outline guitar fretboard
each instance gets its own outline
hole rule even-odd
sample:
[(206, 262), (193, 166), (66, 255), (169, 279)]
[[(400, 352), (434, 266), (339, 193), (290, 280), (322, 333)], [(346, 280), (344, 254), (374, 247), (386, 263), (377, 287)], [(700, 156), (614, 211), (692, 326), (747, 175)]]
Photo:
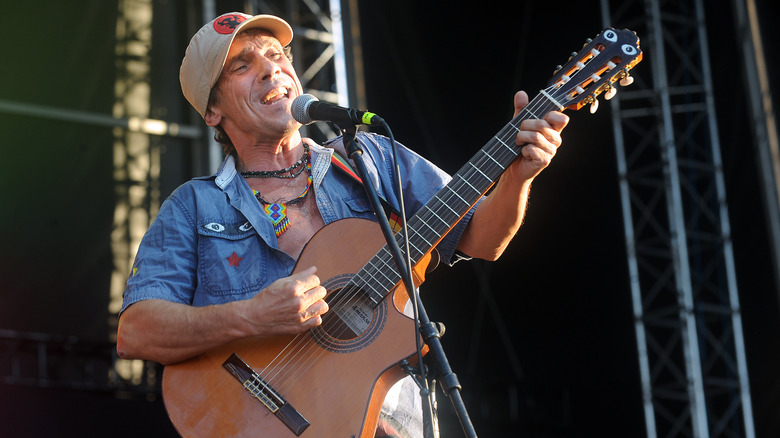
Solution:
[[(410, 257), (414, 265), (438, 243), (485, 193), (489, 190), (508, 166), (513, 162), (520, 152), (515, 140), (522, 120), (541, 118), (545, 113), (560, 108), (542, 94), (535, 98), (513, 119), (508, 123), (459, 170), (448, 184), (444, 187), (408, 221)], [(401, 279), (390, 251), (386, 244), (350, 281), (357, 289), (362, 291), (375, 307), (385, 296)], [(401, 233), (396, 233), (396, 240), (399, 244), (403, 255), (406, 256)]]
[[(408, 221), (410, 254), (413, 265), (417, 264), (493, 185), (508, 166), (515, 160), (521, 149), (514, 143), (521, 123), (527, 119), (540, 119), (551, 110), (578, 109), (585, 105), (597, 103), (596, 96), (607, 90), (614, 91), (614, 82), (620, 80), (621, 85), (630, 85), (628, 71), (642, 59), (642, 54), (636, 34), (627, 29), (618, 31), (608, 27), (594, 39), (588, 41), (579, 52), (573, 54), (565, 65), (557, 69), (547, 88), (543, 90), (512, 120), (507, 124), (473, 157), (454, 175), (452, 180)], [(385, 245), (352, 279), (351, 286), (365, 295), (375, 307), (401, 280), (390, 250)], [(399, 244), (402, 239), (400, 233), (395, 236)], [(400, 244), (402, 253), (406, 248)]]

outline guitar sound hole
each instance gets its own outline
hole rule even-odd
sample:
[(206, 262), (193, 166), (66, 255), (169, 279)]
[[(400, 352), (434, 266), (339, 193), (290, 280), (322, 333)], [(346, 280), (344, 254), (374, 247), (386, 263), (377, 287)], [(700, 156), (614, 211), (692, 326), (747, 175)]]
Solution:
[(348, 294), (341, 289), (330, 293), (326, 300), (330, 308), (329, 312), (323, 316), (323, 320), (322, 329), (329, 335), (334, 338), (341, 340), (349, 340), (357, 337), (368, 329), (374, 317), (373, 303), (368, 299), (359, 290), (356, 294), (353, 290)]

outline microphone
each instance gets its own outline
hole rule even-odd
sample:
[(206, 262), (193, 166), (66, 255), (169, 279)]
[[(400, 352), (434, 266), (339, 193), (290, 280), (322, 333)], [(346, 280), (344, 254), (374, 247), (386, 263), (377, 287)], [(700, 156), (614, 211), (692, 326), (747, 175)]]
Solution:
[(335, 123), (341, 127), (342, 124), (353, 125), (372, 125), (384, 123), (380, 117), (373, 113), (350, 108), (341, 107), (334, 104), (319, 101), (315, 96), (308, 94), (304, 94), (294, 99), (291, 108), (291, 113), (294, 119), (300, 123), (306, 125), (313, 123), (315, 121), (326, 121)]

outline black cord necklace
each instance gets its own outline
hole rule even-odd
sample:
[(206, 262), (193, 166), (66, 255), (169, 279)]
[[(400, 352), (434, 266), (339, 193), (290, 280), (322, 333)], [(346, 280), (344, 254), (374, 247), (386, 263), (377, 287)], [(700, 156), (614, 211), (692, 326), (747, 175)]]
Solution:
[(284, 169), (269, 171), (244, 171), (240, 172), (240, 175), (245, 178), (275, 178), (290, 179), (295, 178), (301, 174), (305, 170), (309, 160), (309, 146), (304, 142), (304, 150), (303, 154), (299, 160), (291, 166)]

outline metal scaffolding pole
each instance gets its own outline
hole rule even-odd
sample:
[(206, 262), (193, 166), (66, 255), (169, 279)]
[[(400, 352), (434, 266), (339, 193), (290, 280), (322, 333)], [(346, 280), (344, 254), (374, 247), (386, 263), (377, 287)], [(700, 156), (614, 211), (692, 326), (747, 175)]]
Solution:
[(755, 0), (734, 0), (735, 18), (737, 30), (738, 45), (742, 59), (741, 65), (744, 69), (745, 80), (751, 121), (750, 126), (753, 136), (764, 204), (774, 270), (774, 277), (778, 295), (780, 298), (780, 142), (775, 119), (766, 60), (761, 40), (757, 7)]
[(647, 436), (719, 436), (754, 437), (754, 432), (740, 311), (715, 112), (703, 3), (699, 0), (669, 1), (652, 0), (628, 2), (624, 1), (611, 7), (609, 0), (602, 0), (602, 15), (605, 25), (631, 28), (640, 34), (651, 72), (637, 72), (637, 84), (619, 95), (612, 105), (623, 214)]

